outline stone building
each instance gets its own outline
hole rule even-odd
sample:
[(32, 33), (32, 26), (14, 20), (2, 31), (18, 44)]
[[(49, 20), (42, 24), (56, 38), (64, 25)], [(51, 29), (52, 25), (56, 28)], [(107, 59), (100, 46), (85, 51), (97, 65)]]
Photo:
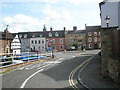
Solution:
[[(101, 15), (101, 41), (102, 45), (101, 50), (102, 68), (102, 73), (103, 77), (108, 77), (112, 79), (116, 82), (120, 83), (120, 39), (119, 41), (120, 35), (120, 0), (115, 0), (117, 1), (111, 0), (104, 1), (106, 0), (102, 1), (104, 2), (99, 3)], [(104, 18), (108, 17), (110, 18), (106, 19)]]
[(67, 33), (65, 35), (66, 47), (67, 50), (72, 50), (73, 48), (74, 46), (76, 50), (78, 49), (79, 50), (83, 49), (83, 46), (85, 49), (86, 45), (86, 37), (85, 30), (77, 30), (77, 27), (75, 26), (74, 25), (73, 30), (64, 31)]

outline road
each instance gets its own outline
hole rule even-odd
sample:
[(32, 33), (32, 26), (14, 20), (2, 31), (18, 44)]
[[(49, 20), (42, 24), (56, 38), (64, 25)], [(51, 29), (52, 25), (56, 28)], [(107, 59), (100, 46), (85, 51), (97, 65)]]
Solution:
[[(5, 88), (73, 88), (77, 87), (80, 88), (84, 88), (78, 83), (77, 78), (77, 77), (79, 70), (84, 62), (90, 58), (92, 56), (86, 55), (89, 54), (94, 54), (98, 53), (98, 50), (94, 51), (87, 51), (83, 52), (81, 51), (77, 51), (63, 52), (58, 52), (54, 53), (56, 57), (55, 59), (47, 61), (37, 63), (25, 66), (17, 69), (18, 70), (12, 71), (3, 75), (2, 76), (2, 87)], [(84, 56), (83, 54), (84, 52)]]

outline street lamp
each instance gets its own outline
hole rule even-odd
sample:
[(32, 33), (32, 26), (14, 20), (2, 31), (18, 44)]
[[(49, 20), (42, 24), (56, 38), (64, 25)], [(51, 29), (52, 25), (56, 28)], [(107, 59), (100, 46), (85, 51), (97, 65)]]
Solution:
[(53, 40), (51, 40), (52, 50), (52, 58), (54, 58), (53, 49)]
[(108, 16), (105, 17), (107, 28), (109, 27), (110, 17)]

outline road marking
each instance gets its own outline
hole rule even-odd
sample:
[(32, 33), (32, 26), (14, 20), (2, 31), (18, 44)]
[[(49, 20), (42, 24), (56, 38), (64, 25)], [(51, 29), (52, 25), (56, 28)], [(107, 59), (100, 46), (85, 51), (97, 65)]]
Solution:
[(29, 80), (38, 73), (44, 70), (42, 69), (40, 69), (40, 70), (36, 72), (27, 78), (22, 84), (20, 88), (24, 88), (25, 86), (28, 81)]
[(50, 65), (51, 64), (48, 64), (44, 66), (37, 69), (41, 69), (46, 67)]
[(70, 86), (76, 90), (80, 90), (75, 84), (73, 80), (73, 77), (77, 70), (79, 70), (79, 68), (80, 68), (89, 62), (93, 57), (94, 56), (91, 57), (86, 60), (81, 64), (78, 66), (70, 73), (69, 78), (69, 82)]
[(63, 60), (63, 58), (58, 59), (61, 60)]

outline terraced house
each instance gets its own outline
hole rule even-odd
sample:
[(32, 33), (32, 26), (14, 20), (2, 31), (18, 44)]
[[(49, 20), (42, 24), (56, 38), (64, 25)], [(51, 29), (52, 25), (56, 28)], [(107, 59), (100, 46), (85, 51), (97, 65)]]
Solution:
[(29, 52), (27, 51), (42, 52), (51, 51), (53, 49), (55, 51), (64, 51), (65, 49), (65, 37), (64, 30), (57, 30), (53, 31), (51, 27), (50, 30), (51, 31), (47, 31), (46, 27), (44, 25), (43, 30), (44, 31), (38, 32), (40, 31), (36, 32), (19, 32), (18, 35), (20, 39), (21, 43), (21, 52)]
[(100, 32), (101, 26), (86, 26), (85, 33), (86, 31), (86, 49), (97, 49), (101, 48), (100, 34)]
[(74, 25), (73, 30), (69, 30), (65, 32), (66, 34), (65, 35), (66, 45), (66, 49), (69, 50), (75, 50), (73, 49), (78, 50), (76, 49), (80, 50), (86, 47), (86, 39), (85, 30), (77, 30), (77, 27), (75, 26)]

